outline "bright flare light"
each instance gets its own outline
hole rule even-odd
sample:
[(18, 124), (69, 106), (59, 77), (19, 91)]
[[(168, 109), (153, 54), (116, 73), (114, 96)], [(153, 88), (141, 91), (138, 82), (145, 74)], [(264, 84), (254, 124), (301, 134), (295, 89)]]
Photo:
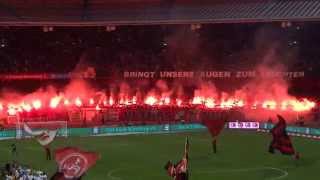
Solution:
[(205, 102), (205, 106), (208, 108), (214, 108), (216, 104), (215, 103), (214, 99), (210, 98), (208, 98)]
[(22, 109), (25, 111), (30, 112), (32, 110), (32, 106), (29, 104), (27, 104), (23, 102), (21, 105)]
[(59, 105), (61, 98), (60, 96), (56, 96), (56, 97), (51, 98), (50, 103), (50, 107), (54, 109), (55, 108)]
[(132, 104), (137, 104), (137, 97), (135, 96), (133, 96), (132, 100)]
[(89, 103), (90, 105), (94, 105), (94, 99), (92, 98), (90, 98)]
[(165, 105), (169, 105), (170, 103), (170, 98), (169, 97), (165, 97), (164, 99), (164, 103)]
[(176, 102), (177, 106), (181, 106), (182, 104), (182, 100), (180, 99), (176, 99)]
[(303, 99), (303, 101), (292, 101), (291, 104), (294, 111), (298, 111), (298, 112), (302, 111), (306, 111), (310, 110), (315, 107), (316, 104), (315, 103), (310, 101), (306, 99)]
[(277, 105), (276, 101), (270, 100), (266, 100), (268, 101), (264, 101), (262, 105), (263, 108), (268, 109), (275, 110), (277, 106)]
[(107, 101), (105, 99), (103, 102), (104, 107), (105, 106), (107, 106)]
[(70, 104), (69, 100), (67, 99), (64, 100), (64, 105), (67, 106)]
[(148, 96), (145, 101), (145, 104), (151, 105), (151, 106), (156, 104), (157, 100), (154, 96)]
[(42, 104), (40, 100), (36, 100), (32, 102), (33, 107), (37, 110), (41, 108)]
[(204, 100), (204, 98), (203, 97), (195, 96), (192, 101), (192, 104), (203, 104)]
[(16, 111), (13, 107), (10, 107), (8, 110), (8, 114), (11, 116), (15, 116), (17, 112)]
[(110, 97), (109, 102), (110, 107), (111, 106), (114, 105), (114, 101), (112, 97)]
[(75, 100), (75, 105), (79, 107), (83, 106), (82, 105), (82, 102), (80, 98), (78, 96)]

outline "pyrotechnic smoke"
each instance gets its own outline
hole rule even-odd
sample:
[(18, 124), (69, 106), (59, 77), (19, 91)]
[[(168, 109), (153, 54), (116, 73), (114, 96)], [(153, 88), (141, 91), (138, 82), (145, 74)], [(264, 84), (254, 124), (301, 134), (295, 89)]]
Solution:
[[(250, 63), (241, 63), (242, 58), (229, 60), (240, 69), (255, 69), (256, 73), (256, 77), (238, 87), (227, 81), (216, 83), (213, 81), (202, 79), (181, 80), (177, 79), (167, 81), (163, 80), (147, 80), (123, 81), (119, 83), (119, 79), (113, 79), (114, 81), (104, 87), (107, 91), (94, 88), (86, 81), (80, 78), (72, 79), (70, 83), (64, 88), (59, 88), (49, 87), (40, 89), (31, 94), (25, 95), (11, 91), (4, 91), (1, 95), (0, 103), (14, 103), (20, 105), (22, 102), (25, 109), (29, 109), (29, 106), (38, 107), (39, 105), (38, 99), (44, 104), (50, 102), (50, 107), (55, 107), (64, 100), (65, 105), (69, 103), (75, 103), (80, 106), (87, 101), (91, 104), (97, 103), (107, 105), (145, 103), (153, 105), (173, 104), (180, 105), (182, 101), (189, 104), (191, 103), (204, 105), (209, 108), (213, 108), (217, 106), (221, 108), (239, 107), (248, 106), (246, 111), (247, 119), (265, 120), (277, 113), (281, 114), (288, 104), (294, 104), (297, 99), (288, 94), (289, 82), (283, 77), (269, 78), (259, 75), (265, 72), (281, 72), (287, 70), (286, 63), (295, 58), (292, 55), (288, 56), (290, 51), (283, 47), (281, 37), (270, 28), (263, 28), (257, 32), (252, 50), (247, 48), (233, 53), (236, 58), (239, 54), (253, 55), (248, 57)], [(165, 54), (165, 59), (169, 65), (169, 70), (182, 71), (195, 71), (199, 69), (211, 71), (217, 70), (215, 66), (223, 61), (212, 58), (208, 58), (207, 52), (212, 51), (220, 51), (220, 49), (202, 49), (204, 43), (200, 36), (196, 32), (192, 32), (189, 28), (182, 28), (165, 38), (168, 47)], [(85, 52), (72, 73), (77, 74), (95, 75), (95, 70), (89, 62), (90, 56)], [(256, 104), (262, 106), (266, 109), (271, 109), (274, 111), (259, 113), (252, 113), (251, 106)], [(222, 83), (228, 85), (230, 90), (222, 90), (219, 85)], [(274, 109), (274, 102), (278, 103)], [(298, 103), (297, 108), (301, 108)], [(138, 66), (138, 63), (132, 66)], [(229, 63), (225, 66), (229, 67)], [(288, 101), (281, 105), (284, 101)]]

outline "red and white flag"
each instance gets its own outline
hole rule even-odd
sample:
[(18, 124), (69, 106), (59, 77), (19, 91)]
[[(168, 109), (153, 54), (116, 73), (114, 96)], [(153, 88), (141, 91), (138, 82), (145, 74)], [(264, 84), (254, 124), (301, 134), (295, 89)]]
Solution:
[(58, 164), (59, 170), (59, 172), (63, 173), (64, 177), (67, 179), (73, 179), (81, 177), (88, 169), (94, 165), (99, 158), (99, 154), (92, 152), (86, 152), (74, 147), (64, 147), (66, 148), (57, 149), (55, 152), (55, 159)]
[(37, 130), (35, 131), (30, 128), (27, 124), (23, 124), (24, 130), (29, 134), (36, 138), (36, 139), (42, 146), (46, 146), (50, 144), (55, 138), (57, 134), (58, 130)]

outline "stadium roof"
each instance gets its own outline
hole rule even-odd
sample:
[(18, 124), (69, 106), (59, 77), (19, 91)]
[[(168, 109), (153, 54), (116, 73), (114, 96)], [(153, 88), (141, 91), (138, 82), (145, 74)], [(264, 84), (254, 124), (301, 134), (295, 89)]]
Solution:
[(82, 26), (113, 25), (174, 24), (198, 23), (262, 22), (291, 20), (289, 21), (315, 21), (320, 20), (320, 2), (317, 0), (201, 0), (119, 0), (110, 0), (106, 1), (100, 0), (2, 0), (0, 3), (0, 25), (13, 26), (32, 26), (36, 25), (69, 26)]

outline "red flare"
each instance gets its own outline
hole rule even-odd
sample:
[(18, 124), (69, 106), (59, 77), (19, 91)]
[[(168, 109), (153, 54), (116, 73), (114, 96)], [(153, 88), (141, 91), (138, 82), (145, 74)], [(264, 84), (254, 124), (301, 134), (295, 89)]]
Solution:
[(75, 105), (79, 107), (83, 106), (82, 105), (82, 102), (80, 98), (78, 96), (75, 100)]
[(23, 102), (21, 105), (22, 109), (25, 111), (30, 112), (32, 110), (32, 106), (29, 104), (27, 104)]
[(89, 103), (90, 105), (94, 105), (94, 99), (92, 98), (90, 98)]
[(104, 106), (107, 106), (108, 105), (106, 100), (104, 100), (103, 103)]
[(41, 108), (42, 104), (40, 100), (36, 100), (32, 102), (33, 107), (37, 110)]
[(11, 116), (15, 116), (17, 112), (16, 111), (14, 108), (10, 107), (8, 110), (8, 114)]
[(132, 100), (132, 104), (137, 104), (137, 97), (135, 96), (133, 96)]
[(60, 96), (57, 96), (53, 97), (50, 101), (50, 107), (54, 109), (55, 108), (59, 105), (61, 98)]
[(209, 108), (214, 108), (215, 106), (215, 104), (214, 99), (210, 98), (208, 98), (205, 102), (205, 106)]
[(111, 106), (114, 105), (114, 101), (112, 97), (110, 97), (109, 102), (110, 107)]
[(192, 104), (196, 104), (194, 105), (199, 104), (203, 104), (205, 100), (204, 101), (204, 97), (196, 96), (195, 96), (192, 101)]
[(276, 109), (277, 105), (276, 101), (272, 100), (268, 100), (263, 102), (262, 107), (267, 109), (274, 110)]
[(67, 99), (64, 100), (64, 105), (67, 106), (70, 104), (69, 100)]
[(180, 99), (176, 99), (176, 102), (177, 106), (181, 106), (182, 104), (182, 100)]
[(151, 106), (156, 104), (157, 100), (154, 96), (148, 96), (145, 101), (145, 104), (150, 105), (151, 105)]

